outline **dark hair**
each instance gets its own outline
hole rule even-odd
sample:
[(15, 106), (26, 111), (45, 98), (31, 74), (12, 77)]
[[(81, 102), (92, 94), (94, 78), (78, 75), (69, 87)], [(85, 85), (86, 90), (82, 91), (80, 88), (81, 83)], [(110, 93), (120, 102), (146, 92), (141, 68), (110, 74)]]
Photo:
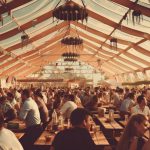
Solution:
[(72, 93), (70, 96), (69, 94), (69, 100), (71, 101), (75, 101), (75, 97)]
[(116, 91), (117, 93), (121, 94), (125, 91), (121, 88), (117, 88)]
[(37, 90), (34, 92), (34, 95), (39, 97), (43, 99), (43, 96), (41, 92)]
[(1, 109), (0, 112), (0, 128), (3, 126), (4, 122), (4, 116)]
[(137, 97), (137, 103), (140, 104), (141, 104), (142, 100), (143, 101), (145, 97), (144, 95), (141, 95)]
[(29, 89), (25, 89), (22, 91), (22, 95), (25, 95), (28, 99), (31, 95), (31, 93)]
[(98, 102), (98, 98), (97, 95), (95, 95), (92, 97), (92, 101), (97, 102)]
[(89, 114), (90, 115), (88, 111), (86, 109), (82, 108), (78, 108), (76, 109), (72, 112), (70, 117), (70, 121), (73, 126), (76, 126), (82, 124), (82, 123), (86, 118)]
[(41, 92), (43, 91), (39, 88), (35, 91), (40, 92)]
[(135, 95), (136, 94), (132, 92), (128, 94), (127, 97), (131, 98), (132, 99), (133, 99)]
[(115, 150), (125, 150), (129, 149), (130, 141), (134, 136), (137, 136), (137, 130), (135, 126), (135, 123), (138, 123), (139, 124), (145, 121), (146, 120), (147, 120), (145, 116), (142, 114), (136, 114), (132, 116), (131, 117), (128, 122), (125, 129), (124, 130), (123, 134), (122, 135), (117, 146), (117, 149)]
[(9, 92), (7, 94), (8, 97), (14, 98), (14, 94), (13, 94)]
[(6, 96), (2, 96), (1, 98), (0, 96), (0, 103), (2, 103), (6, 101), (7, 99), (7, 97)]

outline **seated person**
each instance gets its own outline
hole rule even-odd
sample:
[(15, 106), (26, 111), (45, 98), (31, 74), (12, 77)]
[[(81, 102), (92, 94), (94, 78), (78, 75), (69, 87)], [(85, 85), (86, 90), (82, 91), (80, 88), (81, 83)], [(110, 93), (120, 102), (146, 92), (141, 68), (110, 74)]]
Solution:
[(130, 118), (124, 131), (117, 146), (117, 150), (142, 150), (143, 147), (145, 143), (145, 141), (143, 137), (144, 134), (147, 129), (148, 122), (146, 117), (142, 114), (136, 114), (134, 115)]
[(9, 130), (4, 127), (4, 117), (2, 112), (0, 109), (0, 150), (23, 150), (23, 149), (22, 145), (21, 145), (13, 132)]
[(89, 114), (85, 109), (81, 108), (76, 108), (71, 114), (70, 119), (72, 127), (73, 128), (66, 129), (62, 131), (61, 131), (56, 135), (52, 144), (52, 146), (50, 150), (95, 150), (95, 146), (96, 147), (93, 140), (92, 140), (91, 136), (88, 131), (89, 127), (90, 127), (89, 120), (90, 119)]
[(34, 92), (34, 97), (35, 101), (37, 104), (39, 109), (41, 121), (43, 124), (44, 129), (47, 124), (49, 120), (49, 113), (46, 105), (43, 99), (43, 96), (41, 92), (37, 91)]
[(98, 98), (95, 94), (91, 99), (90, 102), (86, 105), (86, 109), (88, 109), (90, 111), (98, 111)]
[(20, 102), (17, 102), (15, 98), (14, 94), (13, 94), (9, 92), (7, 94), (7, 99), (10, 103), (13, 108), (17, 110), (16, 111), (20, 109)]
[(120, 110), (120, 114), (121, 118), (124, 118), (125, 115), (129, 115), (131, 110), (131, 109), (135, 104), (134, 97), (135, 99), (134, 93), (130, 93), (125, 97), (127, 98), (123, 100), (121, 104)]
[(75, 99), (74, 95), (67, 95), (64, 97), (64, 101), (65, 101), (60, 110), (60, 111), (62, 114), (65, 120), (69, 119), (72, 112), (72, 111), (76, 109), (77, 107), (77, 106), (75, 102), (74, 103)]
[(78, 95), (78, 92), (76, 90), (74, 93), (75, 99), (75, 103), (76, 103), (78, 107), (83, 107), (82, 104), (81, 100)]
[(137, 105), (131, 108), (131, 113), (134, 114), (139, 114), (137, 113), (143, 114), (147, 117), (150, 118), (150, 111), (148, 106), (147, 105), (147, 101), (145, 97), (143, 96), (145, 95), (139, 95), (137, 98)]
[(12, 120), (17, 117), (17, 114), (15, 110), (7, 99), (7, 97), (6, 96), (2, 96), (0, 99), (0, 108), (2, 111), (4, 115), (5, 119), (6, 122)]
[(26, 127), (25, 133), (20, 139), (21, 144), (23, 145), (24, 149), (29, 150), (31, 149), (32, 150), (32, 147), (34, 143), (41, 134), (43, 131), (43, 129), (41, 125), (40, 113), (38, 107), (38, 106), (35, 101), (31, 98), (31, 91), (28, 89), (24, 89), (21, 94), (22, 100), (23, 104), (22, 102), (21, 108), (19, 114), (19, 119), (24, 121), (26, 125), (27, 129)]

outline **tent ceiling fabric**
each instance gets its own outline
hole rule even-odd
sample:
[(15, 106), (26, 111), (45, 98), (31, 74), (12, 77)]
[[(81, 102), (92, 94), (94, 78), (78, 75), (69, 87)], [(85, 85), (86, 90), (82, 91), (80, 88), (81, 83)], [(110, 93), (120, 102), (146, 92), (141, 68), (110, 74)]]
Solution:
[[(83, 46), (83, 50), (79, 50), (80, 56), (80, 60), (83, 61), (92, 60), (89, 64), (97, 68), (97, 59), (101, 59), (102, 63), (102, 68), (107, 75), (111, 76), (140, 71), (150, 70), (150, 4), (149, 0), (138, 0), (136, 4), (134, 0), (86, 0), (85, 3), (89, 14), (87, 23), (75, 22), (72, 21), (70, 27), (71, 27), (70, 34), (75, 34), (77, 29), (79, 35), (84, 41)], [(68, 22), (54, 20), (53, 23), (52, 11), (60, 0), (8, 0), (0, 2), (0, 12), (1, 16), (0, 27), (0, 77), (13, 76), (20, 78), (24, 78), (33, 73), (39, 70), (44, 66), (53, 61), (56, 61), (60, 57), (62, 53), (66, 51), (66, 47), (62, 47), (60, 41), (63, 37), (68, 27)], [(126, 20), (122, 20), (123, 16), (130, 10), (141, 10), (143, 18), (139, 24), (133, 25), (132, 18), (129, 13), (128, 24)], [(118, 44), (117, 50), (112, 50), (110, 46), (110, 39), (113, 37), (117, 38)], [(21, 39), (22, 34), (24, 33), (29, 36), (28, 45), (22, 46)], [(74, 0), (74, 2), (82, 6), (83, 6), (81, 0)], [(61, 5), (66, 1), (62, 0), (60, 4)]]

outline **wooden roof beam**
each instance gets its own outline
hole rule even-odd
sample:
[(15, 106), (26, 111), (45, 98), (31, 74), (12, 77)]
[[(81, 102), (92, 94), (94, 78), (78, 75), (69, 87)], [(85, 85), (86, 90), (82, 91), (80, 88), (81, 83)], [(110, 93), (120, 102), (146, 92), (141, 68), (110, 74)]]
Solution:
[(14, 0), (10, 1), (10, 2), (5, 4), (6, 7), (2, 6), (0, 6), (0, 14), (2, 14), (6, 12), (8, 12), (8, 10), (11, 11), (11, 10), (16, 8), (29, 2), (33, 0)]
[(134, 5), (134, 2), (130, 1), (125, 1), (115, 0), (111, 0), (111, 1), (121, 5), (124, 7), (124, 6), (128, 8), (131, 8), (134, 10), (141, 10), (142, 14), (147, 16), (150, 17), (150, 12), (148, 11), (150, 11), (148, 7), (145, 7), (141, 5), (137, 4), (136, 3), (135, 7), (132, 8), (133, 5)]

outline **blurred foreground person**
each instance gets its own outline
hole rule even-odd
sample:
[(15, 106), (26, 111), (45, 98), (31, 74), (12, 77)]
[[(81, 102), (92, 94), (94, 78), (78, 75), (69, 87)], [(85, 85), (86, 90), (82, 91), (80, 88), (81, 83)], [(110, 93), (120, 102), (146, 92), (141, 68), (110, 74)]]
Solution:
[(2, 111), (0, 111), (0, 150), (23, 150), (23, 149), (22, 145), (21, 145), (13, 132), (9, 130), (4, 127), (4, 117)]
[(146, 118), (143, 114), (138, 114), (134, 115), (130, 118), (128, 123), (121, 137), (117, 147), (117, 150), (142, 150), (143, 146), (144, 146), (145, 142), (144, 138), (142, 138), (144, 134), (147, 129), (148, 122)]
[(89, 120), (90, 119), (89, 114), (85, 109), (81, 108), (76, 108), (71, 114), (70, 119), (72, 127), (59, 132), (55, 137), (50, 150), (95, 150), (96, 145), (95, 144), (88, 130), (90, 125)]
[(144, 145), (142, 150), (150, 150), (150, 137), (149, 139)]

